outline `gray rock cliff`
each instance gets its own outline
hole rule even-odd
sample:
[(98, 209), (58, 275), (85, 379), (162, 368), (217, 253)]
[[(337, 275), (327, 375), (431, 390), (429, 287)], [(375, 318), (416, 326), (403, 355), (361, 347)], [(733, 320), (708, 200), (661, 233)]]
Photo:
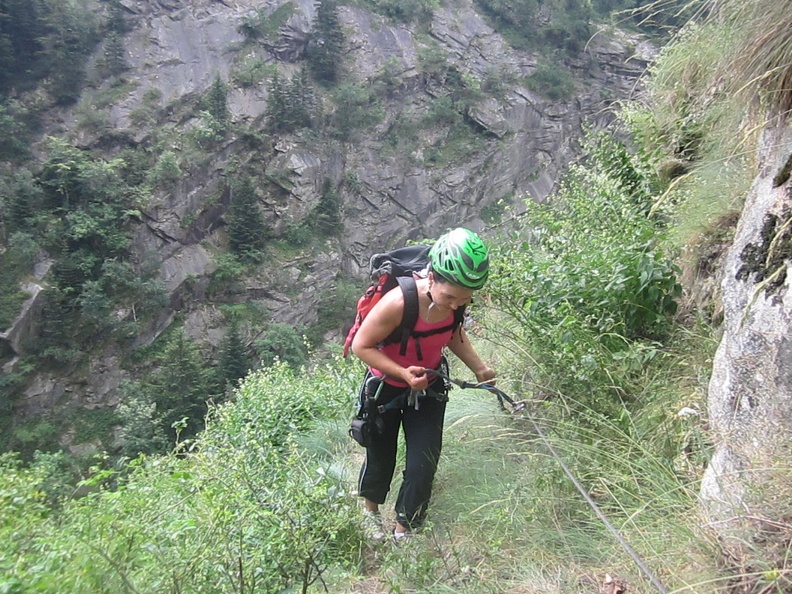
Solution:
[(714, 361), (708, 396), (708, 409), (716, 450), (702, 482), (701, 496), (714, 527), (723, 535), (733, 535), (731, 546), (745, 538), (743, 519), (773, 513), (767, 506), (779, 497), (789, 498), (778, 481), (788, 463), (792, 423), (792, 295), (790, 291), (792, 259), (792, 131), (787, 124), (764, 130), (759, 151), (757, 173), (738, 224), (735, 240), (726, 257), (721, 283), (724, 312), (724, 333)]
[[(261, 300), (276, 321), (298, 325), (313, 323), (321, 295), (333, 290), (339, 275), (362, 278), (371, 252), (401, 244), (409, 238), (433, 237), (449, 226), (463, 224), (478, 230), (485, 228), (482, 210), (502, 199), (546, 199), (562, 171), (576, 156), (584, 125), (605, 126), (612, 117), (610, 105), (633, 94), (652, 56), (650, 46), (605, 29), (590, 41), (584, 54), (572, 65), (579, 77), (576, 92), (567, 99), (552, 101), (526, 86), (525, 80), (536, 71), (538, 56), (511, 48), (475, 9), (472, 0), (459, 0), (440, 7), (420, 34), (404, 24), (395, 24), (356, 5), (338, 7), (345, 34), (345, 74), (369, 86), (387, 71), (392, 89), (382, 102), (383, 120), (351, 141), (318, 143), (314, 135), (298, 133), (271, 138), (272, 150), (265, 158), (250, 152), (239, 139), (229, 138), (214, 151), (209, 161), (190, 166), (188, 174), (170, 191), (158, 194), (142, 211), (132, 246), (138, 260), (155, 255), (171, 305), (134, 344), (149, 344), (167, 328), (178, 310), (190, 335), (217, 346), (223, 334), (211, 303), (181, 299), (186, 286), (204, 288), (217, 265), (211, 254), (225, 246), (223, 215), (229, 199), (223, 192), (234, 161), (255, 162), (262, 175), (279, 187), (261, 197), (260, 208), (276, 237), (309, 216), (320, 199), (323, 180), (357, 179), (354, 192), (342, 185), (343, 230), (316, 255), (282, 263), (248, 284), (237, 298)], [(161, 0), (142, 2), (121, 0), (134, 26), (125, 36), (126, 60), (135, 81), (128, 93), (109, 107), (104, 130), (143, 143), (154, 131), (136, 120), (135, 114), (152, 105), (166, 116), (157, 128), (185, 132), (201, 124), (194, 114), (181, 112), (179, 106), (202, 95), (217, 77), (230, 82), (241, 60), (258, 60), (288, 77), (296, 72), (317, 10), (310, 0), (293, 2), (293, 10), (274, 38), (247, 43), (239, 29), (244, 19), (260, 11), (271, 12), (283, 2), (244, 0)], [(421, 72), (419, 53), (431, 44), (464, 78), (478, 85), (487, 78), (501, 81), (502, 91), (475, 102), (464, 115), (480, 129), (477, 150), (460, 159), (443, 162), (430, 161), (424, 149), (439, 139), (437, 130), (421, 130), (415, 148), (408, 154), (386, 150), (385, 138), (402, 113), (426, 113), (433, 99), (445, 92), (441, 84)], [(112, 352), (102, 357), (111, 363), (92, 366), (92, 373), (76, 383), (69, 377), (42, 378), (26, 395), (29, 411), (41, 408), (58, 393), (73, 393), (73, 403), (114, 402), (119, 367)], [(262, 126), (268, 99), (267, 81), (249, 86), (230, 85), (228, 105), (233, 123), (254, 128)], [(98, 133), (80, 128), (76, 114), (67, 111), (51, 127), (70, 134), (84, 147), (97, 141)], [(174, 141), (174, 152), (186, 150)]]

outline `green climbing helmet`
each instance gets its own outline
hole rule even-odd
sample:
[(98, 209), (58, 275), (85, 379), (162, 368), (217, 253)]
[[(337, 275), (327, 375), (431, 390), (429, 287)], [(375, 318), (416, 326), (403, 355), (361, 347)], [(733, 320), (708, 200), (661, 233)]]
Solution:
[(433, 271), (439, 274), (447, 280), (465, 288), (476, 290), (482, 288), (487, 280), (489, 264), (487, 247), (476, 234), (466, 228), (456, 228), (440, 237), (432, 247), (429, 253), (429, 257)]

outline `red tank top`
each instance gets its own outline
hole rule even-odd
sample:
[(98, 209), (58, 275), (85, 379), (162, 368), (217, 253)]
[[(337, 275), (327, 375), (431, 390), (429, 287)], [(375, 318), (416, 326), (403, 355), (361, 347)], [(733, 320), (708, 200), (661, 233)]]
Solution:
[[(446, 332), (431, 335), (419, 338), (410, 337), (407, 343), (407, 347), (405, 356), (400, 355), (401, 344), (398, 342), (381, 346), (379, 350), (401, 366), (406, 367), (417, 365), (430, 369), (436, 369), (441, 362), (443, 348), (451, 341), (453, 330), (449, 328)], [(453, 310), (447, 318), (439, 322), (430, 324), (419, 317), (414, 328), (414, 332), (424, 332), (451, 325), (455, 319)], [(392, 385), (403, 387), (407, 385), (402, 381), (386, 377), (385, 382)], [(420, 348), (423, 360), (419, 360), (415, 341), (420, 341)], [(384, 375), (378, 370), (372, 368), (372, 373), (380, 378)]]

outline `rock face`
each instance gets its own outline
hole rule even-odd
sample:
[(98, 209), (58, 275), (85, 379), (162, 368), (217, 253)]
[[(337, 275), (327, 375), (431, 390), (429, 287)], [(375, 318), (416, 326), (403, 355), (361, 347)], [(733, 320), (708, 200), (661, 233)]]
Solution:
[(771, 502), (779, 497), (788, 499), (789, 492), (778, 491), (779, 467), (787, 467), (792, 433), (792, 296), (790, 292), (792, 257), (792, 130), (786, 125), (764, 130), (759, 154), (758, 171), (739, 222), (734, 243), (727, 255), (721, 284), (724, 310), (724, 334), (715, 357), (708, 395), (709, 416), (716, 444), (715, 452), (702, 483), (701, 495), (710, 516), (724, 535), (739, 525), (734, 518), (769, 513), (759, 507), (759, 502)]
[[(345, 228), (317, 255), (279, 264), (246, 287), (237, 298), (261, 300), (275, 321), (297, 325), (313, 323), (321, 295), (332, 292), (340, 275), (362, 277), (370, 254), (416, 238), (435, 237), (447, 227), (463, 224), (479, 231), (485, 227), (482, 210), (503, 199), (519, 205), (523, 195), (544, 201), (567, 164), (576, 157), (584, 123), (602, 127), (612, 118), (607, 106), (632, 94), (651, 57), (650, 47), (611, 33), (599, 33), (572, 66), (579, 75), (577, 91), (568, 99), (552, 101), (526, 86), (525, 80), (536, 71), (538, 56), (512, 49), (475, 9), (472, 0), (456, 0), (437, 9), (431, 22), (421, 24), (422, 31), (386, 20), (357, 5), (338, 7), (345, 36), (344, 76), (368, 88), (386, 72), (390, 91), (382, 99), (383, 120), (350, 141), (317, 142), (315, 134), (293, 134), (270, 137), (268, 151), (255, 152), (233, 137), (214, 150), (208, 162), (192, 168), (172, 190), (157, 197), (142, 210), (133, 243), (136, 261), (155, 256), (172, 304), (134, 344), (151, 343), (180, 312), (190, 335), (216, 345), (222, 335), (212, 305), (200, 299), (216, 266), (210, 254), (225, 248), (224, 215), (229, 199), (224, 190), (233, 163), (255, 163), (261, 172), (261, 211), (276, 237), (313, 214), (327, 179), (339, 187)], [(156, 109), (159, 130), (190, 131), (201, 118), (181, 108), (203, 94), (217, 77), (229, 83), (228, 107), (234, 125), (260, 130), (267, 108), (268, 80), (243, 86), (234, 83), (234, 75), (246, 61), (276, 67), (284, 79), (298, 72), (316, 14), (314, 0), (295, 0), (277, 34), (254, 41), (245, 40), (240, 27), (248, 19), (271, 13), (286, 2), (282, 0), (152, 0), (148, 2), (121, 0), (134, 27), (124, 37), (129, 77), (136, 84), (108, 109), (105, 133), (143, 143), (153, 134), (138, 116)], [(426, 114), (434, 100), (445, 92), (442, 82), (423, 72), (419, 55), (428, 48), (475, 86), (487, 80), (498, 82), (501, 90), (478, 99), (465, 113), (478, 144), (465, 158), (445, 161), (430, 160), (425, 151), (441, 132), (421, 129), (418, 146), (407, 152), (386, 151), (386, 138), (403, 113)], [(90, 394), (90, 404), (114, 401), (113, 365), (104, 365), (101, 379), (76, 382), (68, 378), (43, 378), (26, 398), (32, 411), (56, 392)], [(75, 116), (67, 113), (61, 123), (85, 147), (99, 139), (80, 127)], [(324, 99), (325, 117), (332, 117), (332, 102)], [(181, 299), (189, 284), (192, 299)], [(354, 190), (344, 180), (355, 179)]]

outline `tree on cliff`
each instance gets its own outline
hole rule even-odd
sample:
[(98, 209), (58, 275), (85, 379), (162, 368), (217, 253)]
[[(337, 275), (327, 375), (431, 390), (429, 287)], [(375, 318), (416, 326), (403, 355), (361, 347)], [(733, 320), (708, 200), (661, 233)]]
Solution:
[(341, 63), (344, 38), (342, 29), (339, 21), (337, 7), (335, 0), (323, 0), (319, 6), (306, 55), (312, 72), (317, 81), (331, 85), (337, 81)]
[(266, 225), (263, 217), (259, 209), (255, 186), (250, 176), (243, 176), (238, 182), (232, 185), (230, 203), (227, 215), (229, 248), (243, 260), (254, 261), (258, 259), (266, 241)]

